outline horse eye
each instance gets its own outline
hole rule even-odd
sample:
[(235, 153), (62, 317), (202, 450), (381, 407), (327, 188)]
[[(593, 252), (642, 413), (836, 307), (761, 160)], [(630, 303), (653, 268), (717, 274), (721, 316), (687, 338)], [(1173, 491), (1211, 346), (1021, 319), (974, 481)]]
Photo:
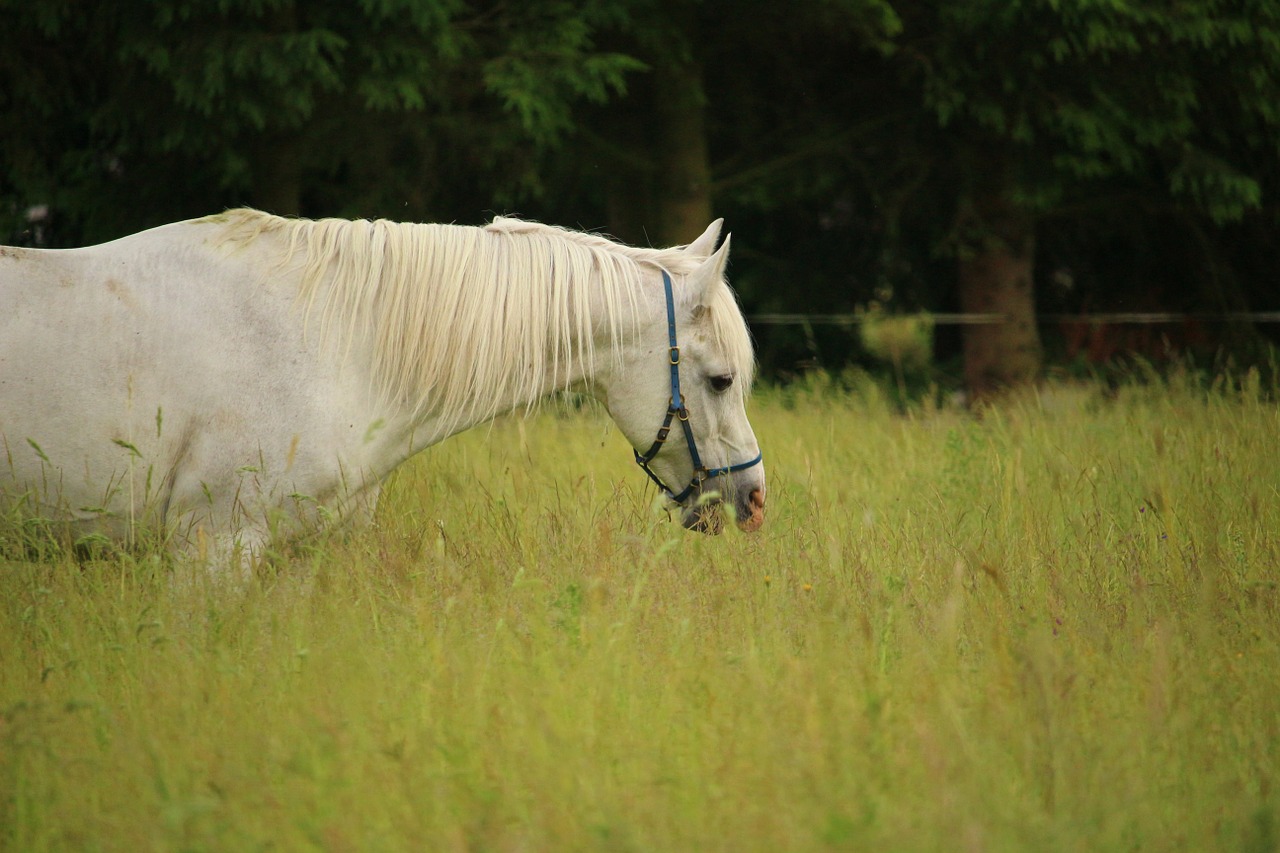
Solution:
[(734, 380), (732, 375), (717, 375), (709, 378), (709, 382), (714, 392), (723, 392), (732, 386)]

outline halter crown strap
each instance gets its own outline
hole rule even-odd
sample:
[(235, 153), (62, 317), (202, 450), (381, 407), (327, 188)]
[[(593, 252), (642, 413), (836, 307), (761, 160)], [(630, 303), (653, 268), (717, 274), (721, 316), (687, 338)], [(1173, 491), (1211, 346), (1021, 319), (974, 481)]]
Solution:
[[(666, 270), (662, 270), (668, 326), (669, 348), (668, 353), (671, 393), (669, 406), (654, 442), (644, 454), (633, 450), (636, 462), (655, 483), (676, 503), (681, 503), (700, 487), (706, 480), (752, 467), (762, 461), (762, 453), (745, 462), (709, 469), (702, 463), (689, 419), (689, 414), (681, 391), (679, 374), (680, 350), (677, 339), (674, 298), (671, 280)], [(689, 484), (677, 495), (648, 465), (656, 456), (669, 436), (673, 419), (678, 421), (684, 433), (693, 466), (693, 476)]]

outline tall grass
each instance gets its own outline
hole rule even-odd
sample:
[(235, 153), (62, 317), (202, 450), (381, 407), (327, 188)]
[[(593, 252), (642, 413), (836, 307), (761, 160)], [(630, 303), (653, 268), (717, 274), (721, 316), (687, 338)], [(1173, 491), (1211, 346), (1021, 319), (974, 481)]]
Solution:
[(428, 451), (393, 480), (374, 529), (311, 540), (240, 589), (143, 553), (79, 562), (64, 556), (0, 567), (0, 843), (9, 850), (1210, 850), (1272, 851), (1280, 840), (1279, 411), (1250, 385), (1050, 389), (978, 415), (924, 408), (896, 415), (872, 388), (840, 394), (820, 385), (761, 392), (751, 412), (769, 467), (768, 522), (758, 535), (697, 536), (668, 521), (605, 419), (594, 411), (501, 421)]

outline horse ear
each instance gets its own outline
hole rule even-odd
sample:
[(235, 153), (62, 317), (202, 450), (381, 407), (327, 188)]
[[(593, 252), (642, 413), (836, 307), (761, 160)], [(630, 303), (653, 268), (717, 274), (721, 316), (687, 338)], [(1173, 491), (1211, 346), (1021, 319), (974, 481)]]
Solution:
[(721, 285), (727, 264), (731, 240), (731, 235), (727, 235), (719, 250), (705, 260), (688, 278), (690, 295), (696, 305), (705, 305), (709, 303), (710, 297), (715, 288)]
[(707, 228), (702, 235), (685, 247), (685, 252), (698, 257), (708, 257), (714, 251), (723, 223), (723, 219), (716, 219)]

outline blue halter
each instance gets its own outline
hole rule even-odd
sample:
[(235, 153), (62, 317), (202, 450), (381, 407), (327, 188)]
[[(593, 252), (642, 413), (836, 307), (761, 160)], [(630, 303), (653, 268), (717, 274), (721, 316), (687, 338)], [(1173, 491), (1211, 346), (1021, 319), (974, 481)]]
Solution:
[[(715, 477), (744, 470), (761, 463), (762, 453), (749, 461), (708, 470), (701, 460), (689, 420), (689, 416), (680, 387), (679, 371), (680, 351), (677, 341), (674, 300), (671, 279), (664, 269), (662, 273), (665, 293), (669, 338), (669, 355), (671, 396), (667, 412), (654, 442), (644, 454), (633, 450), (636, 462), (664, 493), (677, 503), (681, 503), (693, 493), (700, 490), (704, 482)], [(678, 419), (684, 433), (694, 469), (690, 483), (678, 494), (664, 483), (649, 465), (661, 449), (669, 434), (673, 419)]]

